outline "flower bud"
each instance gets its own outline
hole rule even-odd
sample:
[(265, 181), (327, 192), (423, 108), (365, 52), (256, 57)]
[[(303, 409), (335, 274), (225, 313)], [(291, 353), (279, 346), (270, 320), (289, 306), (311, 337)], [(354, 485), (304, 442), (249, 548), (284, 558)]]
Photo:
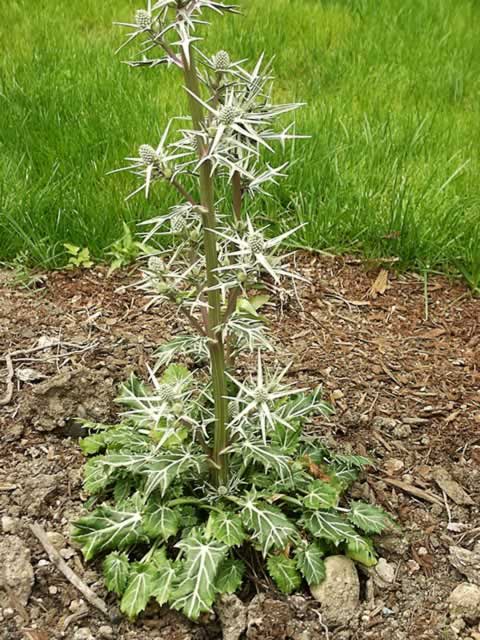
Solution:
[(176, 401), (172, 406), (172, 410), (175, 415), (178, 416), (182, 415), (184, 411), (184, 407), (182, 402)]
[(235, 107), (230, 105), (226, 105), (220, 110), (218, 118), (221, 123), (226, 126), (230, 126), (234, 123), (236, 118), (238, 114), (238, 109)]
[(230, 66), (231, 62), (230, 56), (227, 51), (221, 50), (214, 55), (213, 62), (213, 66), (216, 71), (223, 71), (227, 70)]
[(170, 220), (170, 225), (172, 234), (181, 234), (185, 230), (187, 226), (187, 222), (185, 218), (182, 214), (175, 214)]
[(265, 240), (263, 236), (260, 232), (255, 232), (247, 236), (247, 242), (250, 250), (252, 254), (260, 254), (264, 253), (265, 247)]
[(145, 144), (140, 146), (139, 151), (139, 158), (143, 161), (145, 165), (152, 165), (158, 160), (158, 156), (154, 148), (151, 145)]
[(150, 14), (145, 10), (140, 9), (136, 11), (135, 18), (135, 22), (138, 27), (142, 29), (148, 29), (151, 27), (152, 19)]

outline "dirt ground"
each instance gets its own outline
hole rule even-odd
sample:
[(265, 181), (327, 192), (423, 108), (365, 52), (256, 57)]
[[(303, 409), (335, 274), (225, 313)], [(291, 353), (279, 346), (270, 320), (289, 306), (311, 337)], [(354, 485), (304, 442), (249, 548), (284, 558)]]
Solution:
[[(322, 625), (317, 604), (309, 596), (284, 599), (272, 589), (256, 600), (257, 611), (242, 639), (339, 640), (382, 639), (395, 640), (480, 638), (479, 622), (452, 620), (447, 599), (457, 585), (468, 580), (452, 564), (449, 554), (452, 545), (471, 550), (480, 539), (480, 304), (461, 283), (441, 277), (429, 278), (427, 298), (422, 277), (381, 272), (377, 265), (365, 266), (358, 261), (306, 255), (301, 257), (301, 268), (313, 283), (300, 291), (302, 305), (269, 311), (278, 350), (270, 357), (283, 363), (294, 362), (290, 373), (304, 383), (323, 384), (326, 397), (337, 409), (333, 418), (320, 418), (313, 428), (336, 447), (370, 455), (376, 465), (352, 492), (382, 505), (394, 514), (402, 528), (401, 535), (379, 538), (377, 550), (395, 570), (392, 582), (381, 584), (362, 574), (362, 603), (356, 617), (329, 631)], [(90, 271), (50, 273), (34, 292), (9, 286), (9, 272), (0, 273), (0, 402), (7, 389), (7, 362), (2, 356), (10, 352), (14, 375), (13, 397), (0, 408), (1, 455), (0, 478), (0, 510), (4, 536), (19, 537), (29, 553), (35, 581), (27, 605), (12, 592), (0, 593), (0, 639), (29, 640), (118, 638), (132, 640), (185, 640), (222, 637), (214, 617), (194, 626), (180, 616), (152, 606), (136, 623), (107, 621), (98, 610), (85, 605), (81, 595), (52, 564), (28, 525), (40, 523), (74, 572), (112, 605), (115, 599), (105, 593), (97, 566), (87, 566), (68, 540), (70, 522), (82, 509), (81, 476), (82, 457), (76, 442), (80, 432), (74, 418), (84, 417), (99, 421), (113, 421), (118, 411), (113, 401), (117, 385), (133, 371), (143, 374), (156, 346), (182, 328), (174, 308), (144, 311), (145, 300), (131, 285), (136, 275), (126, 272), (107, 278), (105, 268)]]

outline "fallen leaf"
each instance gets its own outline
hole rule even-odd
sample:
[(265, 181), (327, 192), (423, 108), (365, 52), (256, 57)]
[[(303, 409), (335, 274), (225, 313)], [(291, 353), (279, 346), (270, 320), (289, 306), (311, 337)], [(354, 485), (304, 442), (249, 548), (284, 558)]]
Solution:
[(473, 506), (475, 502), (458, 482), (452, 479), (448, 472), (442, 467), (435, 467), (432, 474), (433, 478), (437, 484), (453, 502), (458, 505), (468, 505)]

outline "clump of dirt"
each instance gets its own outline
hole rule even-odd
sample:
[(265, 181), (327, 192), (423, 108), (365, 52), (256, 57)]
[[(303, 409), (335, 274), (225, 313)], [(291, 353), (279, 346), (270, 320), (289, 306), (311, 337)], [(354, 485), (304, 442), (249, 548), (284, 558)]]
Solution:
[[(246, 626), (238, 640), (346, 640), (479, 639), (479, 621), (451, 617), (447, 599), (455, 587), (477, 575), (475, 568), (462, 575), (459, 558), (473, 557), (480, 534), (479, 500), (480, 496), (480, 303), (462, 285), (440, 277), (430, 278), (426, 300), (422, 279), (366, 268), (356, 261), (305, 255), (300, 259), (302, 271), (313, 282), (299, 291), (302, 307), (272, 308), (267, 312), (278, 346), (270, 358), (285, 364), (292, 360), (291, 379), (306, 385), (320, 383), (337, 412), (330, 418), (318, 418), (311, 428), (334, 447), (370, 455), (376, 466), (353, 489), (352, 496), (379, 503), (395, 515), (403, 531), (377, 540), (377, 548), (383, 560), (375, 572), (360, 572), (362, 601), (357, 613), (335, 628), (327, 629), (319, 604), (306, 594), (284, 599), (262, 580), (258, 588), (264, 591), (250, 601), (243, 598)], [(114, 401), (118, 386), (132, 371), (143, 377), (156, 347), (184, 327), (172, 307), (145, 310), (145, 299), (129, 286), (136, 277), (123, 272), (107, 279), (105, 269), (48, 274), (41, 289), (33, 292), (9, 288), (4, 273), (0, 279), (0, 401), (6, 389), (2, 355), (11, 354), (14, 387), (11, 400), (0, 407), (0, 509), (2, 534), (18, 539), (28, 552), (35, 582), (26, 605), (11, 587), (3, 588), (0, 637), (6, 640), (80, 640), (117, 638), (128, 640), (201, 640), (221, 637), (219, 618), (212, 614), (196, 626), (174, 612), (153, 606), (136, 622), (108, 620), (90, 606), (49, 560), (28, 525), (39, 522), (71, 569), (114, 608), (115, 598), (105, 592), (98, 566), (86, 564), (69, 542), (70, 522), (82, 511), (81, 471), (83, 463), (76, 440), (81, 433), (75, 418), (112, 422), (119, 413)]]

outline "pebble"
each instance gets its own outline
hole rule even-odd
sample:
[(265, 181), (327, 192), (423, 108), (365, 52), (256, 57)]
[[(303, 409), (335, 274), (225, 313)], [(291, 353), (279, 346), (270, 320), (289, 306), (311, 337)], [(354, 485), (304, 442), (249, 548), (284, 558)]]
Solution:
[(68, 560), (72, 558), (72, 557), (76, 555), (76, 551), (70, 548), (61, 548), (59, 552), (60, 555), (63, 559)]
[(94, 638), (89, 628), (85, 627), (81, 628), (80, 628), (74, 633), (73, 638), (73, 640), (94, 640)]
[(14, 617), (15, 613), (14, 609), (12, 608), (4, 608), (3, 611), (3, 615), (4, 619), (10, 619)]
[(52, 586), (49, 587), (49, 594), (52, 595), (57, 595), (58, 593), (58, 589), (57, 587), (52, 585)]
[(64, 537), (60, 534), (56, 532), (50, 531), (48, 532), (47, 533), (47, 537), (49, 541), (56, 550), (59, 550), (64, 546), (65, 542)]
[(325, 624), (333, 626), (343, 624), (345, 620), (353, 616), (359, 606), (360, 587), (358, 574), (355, 565), (351, 559), (337, 555), (325, 558), (325, 565), (326, 577), (320, 585), (311, 586), (312, 595), (321, 605), (321, 611)]
[(404, 424), (400, 424), (394, 428), (392, 433), (395, 438), (401, 439), (410, 437), (412, 434), (412, 429), (410, 425)]
[(73, 613), (75, 613), (77, 612), (82, 608), (83, 604), (83, 600), (72, 600), (69, 606), (69, 610)]
[(14, 533), (16, 529), (16, 524), (14, 519), (8, 516), (2, 516), (1, 523), (2, 529), (4, 533)]
[(103, 625), (99, 627), (98, 632), (99, 638), (101, 638), (107, 640), (114, 638), (114, 631), (112, 627), (107, 625)]
[(450, 610), (453, 616), (461, 617), (470, 622), (474, 622), (480, 619), (480, 587), (476, 585), (468, 583), (462, 583), (457, 586), (451, 594), (449, 598)]

